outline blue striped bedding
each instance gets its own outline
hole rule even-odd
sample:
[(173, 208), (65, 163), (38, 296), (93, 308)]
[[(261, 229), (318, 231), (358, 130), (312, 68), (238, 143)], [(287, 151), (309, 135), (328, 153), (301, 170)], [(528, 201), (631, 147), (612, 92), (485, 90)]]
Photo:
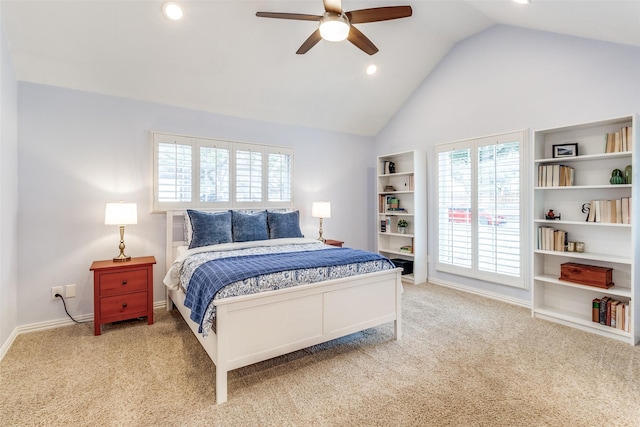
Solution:
[(179, 263), (181, 285), (186, 293), (185, 305), (191, 309), (191, 319), (199, 325), (199, 331), (206, 336), (213, 326), (215, 318), (215, 305), (211, 302), (216, 299), (284, 288), (384, 270), (393, 269), (394, 265), (386, 258), (376, 253), (346, 248), (337, 248), (307, 239), (296, 239), (296, 243), (254, 247), (217, 251), (200, 250), (193, 254), (185, 256)]

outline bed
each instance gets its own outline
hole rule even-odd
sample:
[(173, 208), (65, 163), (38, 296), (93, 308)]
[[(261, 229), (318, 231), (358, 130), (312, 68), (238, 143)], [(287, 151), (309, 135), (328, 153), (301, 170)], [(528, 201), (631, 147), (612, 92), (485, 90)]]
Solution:
[[(297, 224), (298, 211), (274, 212), (265, 210), (243, 211), (178, 211), (167, 211), (166, 274), (164, 280), (167, 290), (167, 311), (176, 307), (216, 366), (216, 400), (218, 404), (227, 402), (227, 373), (232, 370), (393, 321), (395, 339), (401, 339), (401, 269), (374, 253), (331, 247), (315, 240), (302, 237)], [(205, 300), (212, 294), (197, 280), (212, 281), (228, 274), (233, 282), (221, 291), (204, 307), (202, 301), (195, 303), (193, 295), (197, 290)], [(265, 266), (258, 277), (245, 278), (239, 267), (259, 259)], [(286, 257), (305, 264), (294, 269), (295, 273), (279, 271), (273, 266)], [(312, 264), (321, 257), (349, 260), (349, 264), (324, 267)], [(261, 229), (258, 236), (254, 235), (255, 216), (267, 216), (267, 239)], [(225, 271), (212, 270), (211, 276), (204, 274), (210, 266), (231, 262)], [(249, 288), (257, 283), (269, 284), (258, 292)], [(231, 237), (228, 230), (227, 215), (231, 215)], [(373, 265), (382, 266), (374, 272)], [(379, 263), (373, 255), (383, 259)], [(311, 276), (306, 271), (317, 271)]]

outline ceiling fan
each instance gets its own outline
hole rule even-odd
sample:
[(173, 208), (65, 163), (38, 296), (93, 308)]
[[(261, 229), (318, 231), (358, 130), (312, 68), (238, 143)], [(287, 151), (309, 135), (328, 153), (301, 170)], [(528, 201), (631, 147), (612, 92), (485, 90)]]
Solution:
[(256, 16), (260, 17), (312, 21), (319, 21), (319, 28), (309, 36), (296, 52), (298, 54), (305, 54), (322, 39), (330, 41), (341, 41), (347, 39), (353, 44), (367, 54), (372, 55), (378, 52), (378, 48), (361, 32), (353, 24), (374, 22), (397, 19), (412, 16), (412, 6), (393, 6), (364, 9), (343, 12), (341, 0), (323, 0), (325, 12), (321, 15), (315, 15), (291, 13), (267, 12), (257, 12)]

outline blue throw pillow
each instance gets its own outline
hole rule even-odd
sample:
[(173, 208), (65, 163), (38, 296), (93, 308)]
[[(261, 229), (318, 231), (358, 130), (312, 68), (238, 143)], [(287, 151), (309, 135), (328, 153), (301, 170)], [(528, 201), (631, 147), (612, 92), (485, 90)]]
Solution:
[(232, 211), (232, 224), (233, 242), (240, 242), (262, 240), (266, 240), (270, 237), (268, 236), (267, 215), (267, 211), (248, 212)]
[(269, 238), (273, 239), (280, 238), (289, 238), (304, 237), (299, 226), (299, 211), (285, 212), (276, 212), (268, 211), (267, 216), (269, 231)]
[(192, 210), (187, 210), (191, 224), (192, 232), (191, 241), (189, 245), (189, 249), (204, 246), (232, 242), (232, 216), (231, 211), (217, 212), (207, 212)]

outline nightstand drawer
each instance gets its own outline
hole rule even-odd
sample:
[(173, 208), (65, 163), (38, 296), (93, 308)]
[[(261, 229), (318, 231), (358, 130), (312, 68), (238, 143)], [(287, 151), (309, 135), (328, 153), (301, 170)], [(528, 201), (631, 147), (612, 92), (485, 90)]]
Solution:
[(147, 273), (147, 269), (140, 269), (121, 272), (105, 273), (100, 274), (100, 296), (106, 296), (143, 290), (146, 290), (148, 281)]
[(129, 319), (138, 315), (143, 316), (147, 316), (147, 293), (146, 291), (101, 298), (100, 303), (100, 309), (103, 323), (119, 320)]

